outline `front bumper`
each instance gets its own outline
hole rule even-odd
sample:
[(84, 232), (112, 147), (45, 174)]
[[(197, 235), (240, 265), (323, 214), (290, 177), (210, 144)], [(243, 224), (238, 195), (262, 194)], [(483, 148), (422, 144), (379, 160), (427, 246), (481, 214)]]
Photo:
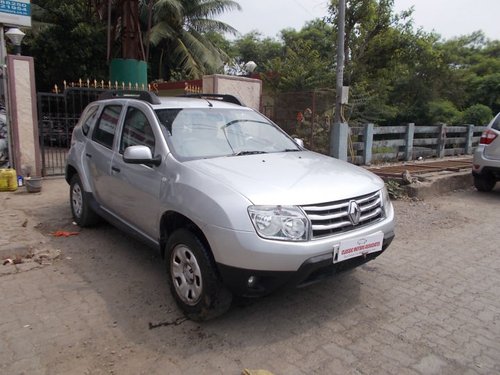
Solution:
[(234, 268), (264, 271), (278, 271), (295, 272), (309, 259), (320, 257), (331, 257), (335, 247), (344, 241), (369, 236), (375, 233), (383, 233), (385, 238), (395, 231), (394, 211), (391, 204), (385, 219), (378, 222), (333, 236), (305, 241), (284, 241), (270, 240), (259, 237), (254, 230), (248, 231), (239, 231), (211, 225), (202, 226), (202, 229), (210, 245), (216, 263)]
[[(301, 265), (297, 271), (268, 271), (245, 269), (219, 264), (218, 267), (220, 274), (226, 286), (236, 295), (247, 297), (256, 297), (265, 295), (270, 293), (277, 289), (284, 287), (302, 287), (319, 281), (325, 278), (356, 267), (374, 259), (385, 251), (394, 238), (394, 233), (390, 232), (384, 236), (383, 245), (381, 251), (368, 254), (364, 256), (360, 256), (337, 263), (333, 263), (333, 253), (313, 257), (308, 259)], [(253, 276), (255, 281), (250, 286), (248, 283), (249, 278)]]

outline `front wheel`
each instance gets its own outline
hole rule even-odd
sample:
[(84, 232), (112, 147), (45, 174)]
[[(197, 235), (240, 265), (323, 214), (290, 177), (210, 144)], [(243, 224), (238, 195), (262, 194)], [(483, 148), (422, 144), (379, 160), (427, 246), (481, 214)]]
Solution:
[(495, 179), (492, 176), (488, 175), (474, 175), (474, 185), (478, 191), (484, 192), (488, 192), (492, 190), (494, 187), (496, 183)]
[(170, 236), (166, 245), (166, 266), (172, 294), (181, 310), (191, 319), (197, 321), (202, 321), (214, 318), (226, 312), (231, 305), (232, 295), (223, 285), (217, 274), (214, 262), (205, 244), (193, 233), (186, 229), (179, 229)]

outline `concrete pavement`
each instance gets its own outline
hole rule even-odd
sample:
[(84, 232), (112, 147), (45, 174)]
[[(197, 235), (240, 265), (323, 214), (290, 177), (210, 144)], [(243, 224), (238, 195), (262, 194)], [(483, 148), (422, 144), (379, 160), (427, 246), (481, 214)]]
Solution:
[[(14, 192), (0, 192), (0, 226), (1, 230), (0, 243), (0, 274), (12, 273), (40, 267), (44, 263), (49, 263), (54, 259), (60, 256), (60, 250), (48, 245), (49, 238), (40, 232), (41, 227), (43, 224), (36, 220), (32, 213), (35, 209), (39, 211), (50, 210), (51, 202), (44, 202), (44, 198), (47, 192), (39, 193), (27, 193), (26, 188), (22, 187)], [(46, 189), (50, 189), (52, 185), (60, 184), (60, 179), (54, 180), (45, 180)], [(14, 264), (10, 267), (2, 267), (1, 264), (11, 260)]]
[(56, 230), (78, 230), (72, 223), (68, 202), (68, 188), (64, 180), (46, 180), (41, 194), (0, 193), (1, 219), (13, 241), (10, 246), (2, 236), (2, 249), (49, 249), (62, 251), (60, 256), (36, 266), (28, 272), (13, 265), (0, 266), (15, 271), (0, 274), (2, 296), (0, 304), (0, 374), (240, 374), (243, 368), (264, 368), (276, 374), (500, 374), (500, 254), (496, 238), (500, 198), (499, 186), (490, 195), (466, 190), (423, 201), (406, 200), (394, 202), (397, 216), (396, 239), (385, 254), (362, 267), (310, 287), (281, 292), (244, 306), (235, 306), (222, 318), (201, 324), (183, 320), (168, 291), (162, 266), (156, 254), (109, 225), (82, 230), (79, 235), (66, 238), (49, 236)]

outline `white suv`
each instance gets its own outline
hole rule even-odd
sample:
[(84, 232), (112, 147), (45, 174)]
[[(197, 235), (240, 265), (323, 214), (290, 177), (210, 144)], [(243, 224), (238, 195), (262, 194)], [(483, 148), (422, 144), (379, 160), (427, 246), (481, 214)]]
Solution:
[(473, 158), (473, 163), (472, 172), (475, 186), (479, 191), (486, 192), (491, 191), (500, 179), (500, 114), (499, 112), (488, 125), (481, 137), (479, 145), (476, 147)]
[(252, 297), (267, 294), (285, 285), (302, 286), (375, 258), (385, 250), (394, 237), (394, 212), (383, 181), (365, 169), (304, 149), (299, 140), (292, 139), (268, 119), (256, 111), (244, 106), (231, 96), (205, 95), (195, 98), (160, 98), (146, 92), (136, 94), (109, 92), (104, 98), (88, 105), (74, 130), (66, 170), (66, 179), (70, 186), (70, 201), (74, 219), (80, 226), (93, 225), (100, 216), (159, 250), (165, 262), (173, 296), (186, 315), (195, 320), (205, 320), (221, 314), (229, 308), (233, 295)]

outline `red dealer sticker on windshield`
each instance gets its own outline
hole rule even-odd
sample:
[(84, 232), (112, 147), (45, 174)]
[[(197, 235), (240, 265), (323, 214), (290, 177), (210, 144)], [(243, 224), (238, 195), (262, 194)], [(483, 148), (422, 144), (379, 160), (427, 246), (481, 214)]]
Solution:
[(342, 241), (339, 248), (338, 253), (337, 262), (374, 252), (382, 250), (382, 246), (384, 234), (382, 232), (378, 232), (371, 235), (364, 237), (360, 237), (353, 239)]

